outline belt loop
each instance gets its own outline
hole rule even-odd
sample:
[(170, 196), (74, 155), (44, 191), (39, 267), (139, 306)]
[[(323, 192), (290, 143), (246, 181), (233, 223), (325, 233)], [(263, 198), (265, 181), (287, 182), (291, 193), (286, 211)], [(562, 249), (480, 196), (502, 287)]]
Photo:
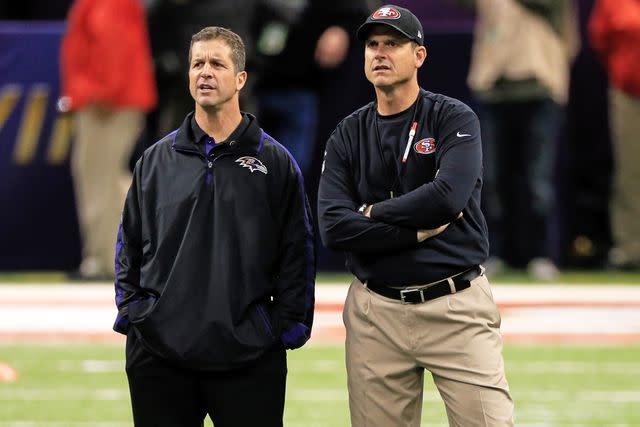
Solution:
[(447, 280), (449, 284), (452, 295), (453, 294), (457, 292), (454, 281), (453, 280), (451, 277), (448, 277)]

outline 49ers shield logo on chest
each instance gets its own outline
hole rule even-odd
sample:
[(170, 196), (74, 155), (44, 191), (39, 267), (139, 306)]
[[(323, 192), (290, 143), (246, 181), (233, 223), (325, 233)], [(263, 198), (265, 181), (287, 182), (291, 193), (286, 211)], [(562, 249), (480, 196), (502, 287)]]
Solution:
[(436, 149), (436, 142), (434, 138), (424, 138), (414, 144), (414, 150), (419, 154), (425, 155), (434, 153)]

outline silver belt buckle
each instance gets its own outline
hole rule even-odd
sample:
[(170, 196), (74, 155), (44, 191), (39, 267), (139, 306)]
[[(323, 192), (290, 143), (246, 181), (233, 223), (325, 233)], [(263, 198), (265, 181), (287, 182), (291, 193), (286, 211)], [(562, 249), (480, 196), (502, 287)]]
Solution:
[(424, 296), (423, 289), (404, 289), (400, 290), (400, 295), (402, 304), (412, 304), (414, 303), (405, 301), (405, 295), (414, 292), (418, 292), (420, 296), (421, 302), (422, 303), (426, 302), (425, 301), (425, 297)]

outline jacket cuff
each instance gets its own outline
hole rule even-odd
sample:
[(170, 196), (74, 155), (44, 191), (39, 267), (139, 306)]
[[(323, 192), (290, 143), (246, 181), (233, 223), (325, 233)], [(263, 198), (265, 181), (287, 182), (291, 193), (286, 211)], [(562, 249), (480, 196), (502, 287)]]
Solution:
[(114, 331), (124, 335), (128, 335), (127, 334), (131, 327), (129, 320), (127, 315), (123, 315), (119, 313), (118, 313), (117, 317), (114, 323), (113, 328)]
[(282, 342), (286, 349), (295, 349), (301, 347), (309, 340), (310, 336), (310, 328), (302, 323), (295, 323), (292, 327), (285, 329), (284, 328), (280, 338)]

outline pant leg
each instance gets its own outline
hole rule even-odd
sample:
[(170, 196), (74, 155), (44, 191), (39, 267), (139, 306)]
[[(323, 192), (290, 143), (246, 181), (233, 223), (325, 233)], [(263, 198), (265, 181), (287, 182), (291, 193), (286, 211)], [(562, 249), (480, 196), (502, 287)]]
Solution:
[(411, 328), (405, 306), (367, 290), (363, 284), (356, 279), (351, 285), (345, 304), (343, 316), (346, 329), (346, 362), (348, 377), (349, 403), (351, 418), (351, 426), (356, 427), (415, 427), (420, 426), (422, 406), (424, 370), (415, 363), (409, 351)]
[(95, 119), (94, 114), (90, 108), (84, 108), (74, 114), (75, 137), (72, 148), (70, 161), (80, 232), (82, 243), (82, 257), (83, 263), (92, 258), (97, 263), (98, 252), (97, 235), (91, 232), (100, 213), (100, 206), (95, 203), (93, 194), (99, 188), (100, 177), (93, 173), (93, 165), (99, 160), (92, 150), (93, 143), (100, 131), (99, 123)]
[(520, 146), (524, 157), (522, 173), (525, 179), (525, 186), (521, 189), (516, 208), (519, 213), (518, 241), (522, 244), (520, 252), (525, 263), (536, 257), (548, 257), (550, 253), (548, 236), (549, 232), (548, 225), (555, 203), (555, 191), (553, 179), (553, 168), (556, 156), (558, 132), (562, 117), (563, 109), (551, 99), (542, 99), (522, 103), (522, 108), (520, 112), (522, 126), (521, 131)]
[(483, 164), (483, 174), (482, 207), (487, 220), (489, 231), (490, 255), (502, 258), (506, 255), (504, 237), (505, 232), (504, 217), (505, 204), (503, 192), (501, 186), (501, 178), (504, 174), (502, 169), (504, 165), (498, 161), (500, 157), (499, 149), (504, 145), (500, 142), (504, 139), (504, 123), (499, 106), (491, 103), (480, 103), (480, 119), (482, 138)]
[(205, 409), (198, 385), (199, 379), (195, 373), (171, 366), (145, 350), (140, 344), (132, 330), (127, 337), (126, 371), (128, 379), (135, 427), (202, 427), (205, 416)]
[(638, 143), (640, 132), (640, 99), (632, 97), (612, 87), (610, 91), (610, 105), (611, 127), (615, 155), (614, 192), (611, 203), (612, 228), (614, 237), (614, 246), (618, 252), (619, 261), (640, 264), (640, 200), (640, 168), (637, 163), (640, 158), (640, 143)]
[(128, 162), (141, 128), (144, 116), (142, 112), (133, 110), (114, 111), (107, 115), (99, 114), (95, 107), (88, 107), (75, 114), (76, 136), (71, 159), (73, 180), (82, 240), (82, 253), (83, 263), (90, 262), (95, 265), (91, 269), (91, 274), (113, 275), (115, 243), (120, 216), (127, 189), (131, 181)]
[(419, 364), (431, 372), (436, 386), (445, 403), (450, 425), (458, 427), (492, 427), (513, 426), (513, 403), (506, 378), (502, 353), (502, 340), (499, 329), (501, 320), (498, 309), (493, 299), (487, 278), (483, 275), (474, 280), (470, 288), (455, 294), (417, 305), (411, 306), (415, 325), (415, 356)]
[(279, 347), (268, 352), (253, 364), (231, 372), (206, 374), (203, 378), (201, 386), (206, 400), (207, 410), (216, 427), (260, 426), (265, 427), (282, 427), (284, 408), (287, 368), (285, 348)]
[(108, 135), (105, 139), (110, 145), (104, 154), (103, 161), (106, 165), (103, 171), (105, 184), (101, 195), (104, 199), (103, 204), (103, 211), (96, 231), (99, 241), (99, 257), (101, 265), (105, 265), (108, 275), (114, 275), (114, 260), (117, 234), (126, 195), (132, 180), (132, 175), (129, 168), (129, 161), (142, 128), (144, 121), (144, 115), (141, 111), (133, 110), (124, 110), (114, 113), (113, 119), (105, 131)]
[(553, 171), (559, 122), (562, 108), (550, 99), (482, 104), (480, 116), (482, 127), (484, 175), (483, 204), (488, 222), (490, 234), (491, 254), (503, 257), (516, 267), (525, 266), (532, 258), (548, 256), (548, 219), (552, 211), (554, 200)]

